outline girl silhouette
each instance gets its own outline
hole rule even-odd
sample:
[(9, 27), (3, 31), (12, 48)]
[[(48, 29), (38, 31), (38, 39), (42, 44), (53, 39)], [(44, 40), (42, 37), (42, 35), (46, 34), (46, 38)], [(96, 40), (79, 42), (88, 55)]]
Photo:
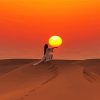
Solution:
[(53, 54), (54, 48), (58, 48), (57, 47), (49, 48), (47, 43), (46, 45), (45, 43), (44, 48), (44, 55), (42, 59), (38, 62), (35, 64), (33, 65), (37, 65), (41, 63), (41, 62), (45, 62), (50, 61), (53, 59)]

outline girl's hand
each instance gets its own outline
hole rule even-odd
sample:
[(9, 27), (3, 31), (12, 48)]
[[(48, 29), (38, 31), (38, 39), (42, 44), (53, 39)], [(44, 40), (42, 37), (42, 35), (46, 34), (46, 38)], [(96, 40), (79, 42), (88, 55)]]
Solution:
[(54, 47), (57, 48), (59, 47)]

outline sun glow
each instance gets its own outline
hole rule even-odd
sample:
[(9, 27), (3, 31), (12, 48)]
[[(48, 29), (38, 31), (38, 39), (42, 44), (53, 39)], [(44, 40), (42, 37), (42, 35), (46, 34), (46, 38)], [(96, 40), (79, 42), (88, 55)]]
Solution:
[(62, 38), (59, 36), (53, 36), (49, 38), (49, 45), (53, 47), (58, 47), (62, 45)]

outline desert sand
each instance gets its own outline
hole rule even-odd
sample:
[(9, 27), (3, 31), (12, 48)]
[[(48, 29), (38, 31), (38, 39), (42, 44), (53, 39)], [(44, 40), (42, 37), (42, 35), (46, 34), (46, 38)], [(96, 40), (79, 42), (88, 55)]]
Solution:
[(4, 60), (0, 60), (0, 100), (100, 100), (100, 59), (80, 60), (56, 60), (45, 63), (42, 63), (36, 66), (33, 65), (34, 63), (38, 61), (39, 60), (27, 59), (12, 59), (6, 60), (8, 59)]

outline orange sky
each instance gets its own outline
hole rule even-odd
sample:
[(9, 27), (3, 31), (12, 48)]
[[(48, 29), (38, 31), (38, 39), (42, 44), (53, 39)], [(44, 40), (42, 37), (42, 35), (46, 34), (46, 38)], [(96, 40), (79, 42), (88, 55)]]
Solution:
[(98, 0), (0, 0), (0, 57), (1, 59), (8, 58), (40, 58), (42, 55), (43, 47), (44, 43), (46, 43), (49, 37), (53, 35), (60, 35), (63, 39), (63, 45), (57, 49), (55, 51), (55, 58), (58, 59), (75, 59), (96, 58), (100, 58), (100, 1)]

